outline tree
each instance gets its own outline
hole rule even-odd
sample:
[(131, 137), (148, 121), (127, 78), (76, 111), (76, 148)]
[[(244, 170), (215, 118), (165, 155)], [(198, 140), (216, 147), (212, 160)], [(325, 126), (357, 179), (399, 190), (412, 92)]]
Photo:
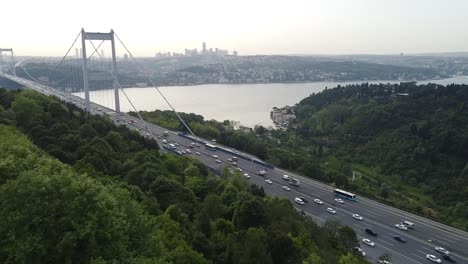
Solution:
[(352, 249), (353, 248), (357, 245), (358, 245), (358, 241), (357, 236), (354, 230), (348, 226), (343, 226), (339, 231), (339, 235), (338, 233), (339, 239), (345, 246), (348, 250)]
[(379, 256), (378, 260), (381, 261), (386, 261), (391, 262), (392, 260), (392, 258), (390, 254), (386, 253), (384, 254), (380, 256)]
[(339, 264), (358, 264), (361, 262), (351, 253), (347, 253), (347, 254), (342, 256), (339, 261)]

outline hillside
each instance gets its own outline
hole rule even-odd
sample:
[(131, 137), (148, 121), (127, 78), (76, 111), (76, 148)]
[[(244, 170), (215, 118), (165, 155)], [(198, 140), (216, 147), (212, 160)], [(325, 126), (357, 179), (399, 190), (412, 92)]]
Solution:
[(403, 207), (411, 209), (428, 216), (444, 220), (468, 230), (468, 131), (468, 85), (450, 85), (446, 87), (438, 85), (424, 85), (418, 86), (413, 83), (403, 83), (399, 85), (355, 85), (330, 89), (304, 99), (296, 107), (298, 123), (294, 133), (304, 140), (306, 146), (319, 146), (323, 148), (323, 155), (328, 159), (336, 157), (362, 173), (363, 177), (356, 182), (356, 188), (366, 194), (379, 197)]
[[(277, 166), (298, 172), (309, 177), (333, 184), (412, 212), (468, 230), (468, 85), (451, 85), (446, 87), (438, 85), (426, 85), (418, 86), (412, 82), (392, 85), (371, 85), (365, 84), (327, 89), (302, 100), (295, 108), (297, 119), (294, 129), (269, 131), (261, 126), (250, 132), (237, 131), (229, 121), (221, 123), (213, 120), (207, 121), (200, 115), (181, 113), (182, 118), (187, 122), (195, 134), (207, 138), (213, 138), (221, 143), (255, 155)], [(139, 112), (146, 120), (173, 129), (184, 130), (174, 113), (167, 111), (144, 112)], [(357, 175), (356, 180), (352, 182), (353, 170)]]
[(261, 188), (249, 185), (243, 177), (231, 174), (218, 176), (211, 174), (204, 165), (190, 158), (160, 153), (154, 141), (146, 139), (124, 127), (117, 127), (104, 117), (91, 116), (71, 105), (65, 105), (53, 98), (43, 96), (31, 91), (11, 92), (0, 89), (0, 220), (0, 263), (11, 263), (195, 263), (365, 263), (349, 253), (348, 249), (357, 244), (356, 236), (350, 228), (334, 224), (319, 226), (297, 213), (288, 200), (265, 196)]

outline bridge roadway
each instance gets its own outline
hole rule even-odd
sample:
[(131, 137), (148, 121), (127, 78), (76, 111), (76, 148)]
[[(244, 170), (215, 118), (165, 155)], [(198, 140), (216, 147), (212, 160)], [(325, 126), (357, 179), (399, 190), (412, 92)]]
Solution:
[[(425, 257), (429, 253), (441, 258), (441, 255), (433, 249), (437, 246), (442, 246), (449, 250), (452, 257), (459, 263), (468, 263), (468, 233), (464, 231), (391, 207), (363, 197), (358, 196), (357, 202), (334, 203), (333, 187), (311, 179), (277, 168), (273, 170), (266, 170), (268, 174), (264, 177), (256, 175), (261, 170), (265, 170), (263, 166), (238, 158), (237, 167), (242, 169), (241, 175), (248, 173), (251, 177), (248, 181), (263, 187), (267, 194), (288, 198), (298, 210), (302, 210), (310, 217), (320, 224), (329, 219), (335, 219), (354, 228), (360, 240), (367, 237), (376, 243), (376, 247), (370, 247), (360, 242), (361, 247), (366, 253), (366, 259), (376, 264), (378, 256), (387, 253), (392, 255), (392, 263), (408, 264), (423, 263), (430, 263)], [(192, 140), (182, 137), (171, 131), (167, 138), (162, 136), (166, 129), (155, 125), (143, 122), (126, 114), (119, 115), (112, 111), (96, 104), (92, 104), (92, 114), (108, 114), (113, 122), (137, 129), (144, 136), (154, 137), (160, 145), (164, 145), (161, 141), (166, 138), (170, 142), (179, 143), (177, 150), (189, 149)], [(192, 153), (188, 155), (201, 161), (209, 167), (216, 170), (221, 170), (231, 164), (226, 160), (232, 156), (220, 151), (211, 151), (202, 146), (191, 149)], [(84, 108), (84, 103), (82, 99), (76, 96), (59, 93), (45, 86), (20, 78), (11, 75), (6, 77), (42, 93), (56, 96)], [(402, 231), (396, 228), (395, 224), (405, 220), (412, 221), (415, 225), (414, 230)], [(284, 174), (301, 179), (301, 183), (299, 187), (292, 186), (280, 178)], [(302, 205), (294, 203), (294, 197), (305, 197), (309, 202)], [(368, 236), (365, 232), (366, 227), (378, 233), (377, 237)], [(397, 242), (394, 238), (395, 234), (407, 239), (406, 243)], [(364, 217), (362, 222), (351, 217), (356, 213)], [(336, 214), (330, 214), (325, 210), (329, 207), (336, 209)], [(312, 201), (316, 198), (321, 199), (325, 204), (319, 205)], [(222, 163), (217, 163), (211, 155), (218, 155)], [(286, 191), (281, 188), (286, 184), (292, 191)], [(270, 179), (272, 184), (265, 183), (265, 179)], [(134, 124), (128, 121), (134, 119)], [(441, 263), (448, 263), (445, 259)]]

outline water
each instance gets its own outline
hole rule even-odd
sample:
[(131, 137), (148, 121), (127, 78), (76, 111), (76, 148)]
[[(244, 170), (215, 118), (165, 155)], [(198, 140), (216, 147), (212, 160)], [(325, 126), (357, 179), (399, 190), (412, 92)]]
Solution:
[[(286, 105), (292, 106), (311, 94), (322, 91), (326, 87), (331, 88), (340, 85), (363, 83), (359, 81), (352, 82), (326, 82), (304, 83), (270, 84), (214, 84), (191, 86), (178, 86), (160, 87), (161, 91), (177, 111), (200, 114), (207, 120), (213, 119), (218, 121), (229, 120), (239, 121), (243, 125), (251, 127), (256, 125), (273, 126), (270, 116), (270, 112), (273, 107), (282, 107)], [(126, 88), (124, 91), (138, 110), (152, 111), (157, 109), (164, 110), (170, 109), (162, 98), (154, 88)], [(108, 90), (90, 92), (91, 101), (114, 109), (113, 96), (113, 91)], [(457, 77), (433, 81), (422, 81), (418, 83), (424, 84), (431, 82), (445, 85), (453, 83), (462, 84), (468, 84), (468, 76)], [(121, 111), (133, 111), (133, 108), (120, 90)], [(399, 83), (399, 81), (372, 81), (371, 83)], [(77, 95), (84, 97), (83, 92)]]

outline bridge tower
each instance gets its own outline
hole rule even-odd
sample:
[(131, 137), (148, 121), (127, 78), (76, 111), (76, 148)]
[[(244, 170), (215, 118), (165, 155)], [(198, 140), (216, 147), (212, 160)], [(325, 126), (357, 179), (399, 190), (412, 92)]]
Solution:
[[(120, 113), (119, 91), (117, 79), (116, 57), (114, 35), (114, 31), (112, 30), (108, 33), (90, 32), (86, 32), (83, 28), (81, 32), (82, 44), (82, 55), (83, 77), (84, 82), (83, 84), (85, 95), (85, 108), (89, 113), (91, 109), (90, 105), (89, 90), (89, 80), (94, 76), (90, 76), (88, 70), (88, 60), (86, 50), (86, 40), (98, 40), (105, 41), (107, 40), (111, 42), (112, 58), (111, 77), (113, 81), (114, 94), (115, 106), (115, 112)], [(102, 80), (102, 76), (100, 79)]]
[[(0, 48), (0, 70), (3, 71), (4, 71), (4, 67), (2, 66), (7, 65), (11, 67), (12, 74), (16, 75), (15, 72), (14, 64), (15, 66), (14, 54), (13, 49), (9, 48), (10, 49), (4, 49)], [(3, 56), (3, 52), (10, 53), (10, 61), (4, 61)], [(9, 64), (11, 65), (8, 65)]]

